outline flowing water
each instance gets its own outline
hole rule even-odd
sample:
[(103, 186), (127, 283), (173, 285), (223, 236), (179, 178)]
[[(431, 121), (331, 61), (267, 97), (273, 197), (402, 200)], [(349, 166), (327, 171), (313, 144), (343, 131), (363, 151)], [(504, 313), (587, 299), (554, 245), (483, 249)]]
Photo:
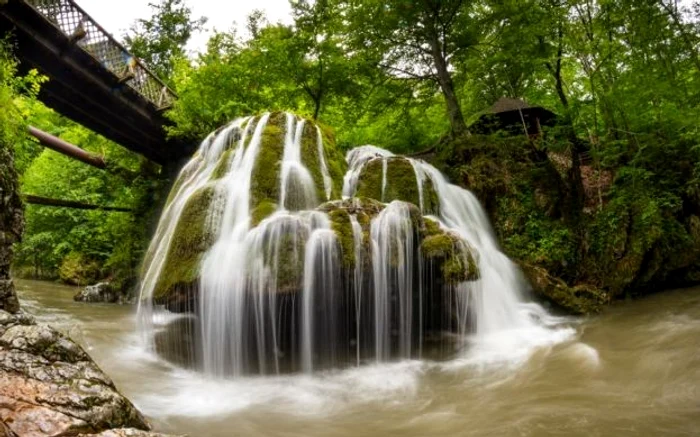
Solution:
[[(147, 254), (139, 301), (144, 340), (173, 359), (210, 376), (278, 375), (287, 372), (311, 372), (354, 364), (388, 362), (394, 359), (423, 358), (424, 343), (450, 331), (451, 352), (467, 348), (470, 354), (496, 361), (510, 358), (514, 351), (525, 354), (533, 347), (560, 342), (573, 333), (538, 305), (523, 298), (526, 284), (516, 266), (499, 249), (486, 214), (472, 193), (448, 182), (436, 168), (420, 160), (409, 159), (418, 195), (418, 212), (425, 215), (426, 182), (439, 203), (439, 214), (430, 218), (453, 237), (463, 259), (457, 262), (462, 270), (469, 266), (468, 253), (474, 256), (479, 279), (442, 285), (442, 275), (427, 267), (420, 248), (421, 225), (412, 218), (415, 207), (399, 199), (388, 203), (368, 224), (366, 271), (344, 271), (341, 243), (326, 210), (318, 211), (319, 199), (330, 200), (333, 190), (321, 128), (288, 113), (280, 127), (279, 113), (237, 119), (207, 137), (178, 178)], [(166, 326), (157, 319), (173, 315), (152, 304), (166, 265), (179, 265), (178, 259), (170, 259), (171, 246), (182, 230), (177, 226), (191, 201), (208, 189), (214, 189), (213, 200), (205, 211), (207, 232), (215, 240), (198, 265), (199, 281), (185, 287), (192, 288), (188, 319)], [(368, 163), (381, 163), (381, 202), (385, 201), (387, 190), (396, 188), (388, 177), (390, 160), (403, 159), (375, 146), (360, 146), (347, 154), (348, 170), (343, 178), (342, 197), (351, 203)], [(279, 195), (273, 199), (275, 211), (255, 225), (253, 208), (258, 156), (281, 148)], [(347, 212), (354, 243), (365, 244), (355, 211)], [(313, 159), (302, 154), (305, 129), (313, 129)], [(283, 129), (283, 137), (269, 142), (268, 122), (275, 131)], [(316, 165), (323, 187), (317, 191), (311, 170)], [(265, 163), (265, 172), (274, 172), (274, 163)]]
[[(82, 342), (131, 399), (164, 431), (185, 432), (195, 436), (264, 435), (402, 435), (690, 435), (700, 423), (700, 295), (694, 289), (659, 295), (589, 320), (558, 317), (527, 298), (527, 285), (516, 266), (500, 251), (484, 210), (471, 192), (449, 183), (439, 171), (423, 161), (397, 157), (372, 145), (350, 150), (342, 187), (334, 187), (321, 128), (293, 115), (277, 113), (238, 119), (209, 136), (179, 175), (146, 257), (137, 317), (129, 308), (71, 303), (71, 289), (23, 281), (20, 289), (27, 308)], [(175, 314), (152, 302), (166, 268), (180, 264), (168, 259), (180, 220), (206, 192), (212, 200), (198, 211), (212, 242), (197, 264), (194, 299), (184, 298), (186, 312)], [(254, 223), (257, 158), (272, 148), (281, 151), (278, 192), (269, 215)], [(421, 248), (428, 225), (420, 215), (427, 214), (455, 251), (452, 259), (462, 273), (475, 263), (479, 277), (458, 276), (458, 281), (438, 273)], [(353, 199), (370, 166), (382, 168), (376, 200), (386, 203), (369, 216), (361, 199)], [(414, 175), (417, 207), (395, 199), (396, 181), (388, 176), (400, 159)], [(344, 249), (340, 241), (343, 228), (350, 238)], [(180, 368), (156, 356), (154, 350), (163, 353)], [(333, 213), (346, 214), (346, 223), (335, 221)], [(270, 132), (282, 132), (277, 142), (270, 143)], [(344, 264), (348, 252), (354, 255), (354, 266)]]
[(521, 353), (514, 349), (508, 359), (493, 362), (488, 354), (473, 353), (444, 362), (408, 360), (305, 375), (246, 377), (228, 381), (214, 380), (174, 367), (148, 352), (135, 333), (137, 321), (134, 308), (127, 306), (79, 303), (71, 301), (76, 289), (44, 282), (18, 281), (21, 303), (27, 311), (67, 333), (83, 345), (119, 387), (149, 418), (158, 431), (186, 433), (199, 437), (256, 436), (545, 436), (697, 436), (700, 431), (700, 288), (663, 292), (643, 299), (614, 306), (600, 316), (560, 321), (571, 328), (571, 335), (559, 343), (534, 346)]

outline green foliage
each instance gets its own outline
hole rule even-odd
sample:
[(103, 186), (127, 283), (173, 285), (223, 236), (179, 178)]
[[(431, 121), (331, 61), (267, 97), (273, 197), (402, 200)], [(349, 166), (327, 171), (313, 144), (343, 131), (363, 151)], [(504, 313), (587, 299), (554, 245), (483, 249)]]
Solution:
[(158, 175), (158, 170), (154, 165), (80, 126), (65, 119), (34, 100), (25, 97), (17, 100), (18, 113), (26, 115), (26, 121), (104, 158), (110, 166), (121, 171), (105, 171), (94, 168), (42, 147), (26, 137), (23, 131), (14, 143), (18, 169), (21, 173), (21, 192), (52, 198), (72, 200), (101, 205), (114, 205), (132, 208), (134, 213), (90, 211), (27, 205), (25, 213), (26, 227), (23, 241), (17, 245), (14, 267), (17, 274), (42, 278), (58, 278), (71, 283), (82, 284), (109, 277), (117, 288), (128, 289), (134, 286), (138, 275), (138, 266), (150, 236), (149, 231), (161, 194), (163, 182)]
[(59, 277), (63, 282), (74, 285), (86, 285), (97, 281), (100, 277), (100, 266), (97, 261), (90, 259), (79, 253), (75, 252), (69, 252), (62, 260), (59, 269)]
[(154, 15), (149, 19), (138, 19), (124, 39), (126, 45), (132, 54), (141, 59), (163, 80), (170, 81), (176, 60), (185, 57), (185, 47), (193, 33), (202, 30), (207, 18), (191, 19), (191, 9), (184, 5), (184, 0), (160, 0), (159, 4), (149, 3)]

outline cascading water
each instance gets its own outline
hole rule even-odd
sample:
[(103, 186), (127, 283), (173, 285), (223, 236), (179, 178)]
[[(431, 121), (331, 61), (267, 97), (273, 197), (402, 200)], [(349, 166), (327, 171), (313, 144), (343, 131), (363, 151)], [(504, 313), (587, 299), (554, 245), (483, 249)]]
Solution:
[[(523, 302), (524, 289), (527, 285), (517, 267), (500, 251), (490, 224), (485, 212), (476, 198), (471, 192), (448, 182), (438, 170), (426, 162), (409, 158), (403, 158), (409, 160), (415, 172), (420, 208), (423, 209), (424, 193), (424, 180), (430, 180), (439, 199), (439, 219), (440, 225), (457, 233), (469, 244), (476, 249), (480, 276), (478, 280), (467, 283), (458, 284), (456, 292), (458, 305), (456, 309), (461, 333), (466, 333), (470, 329), (467, 325), (467, 313), (471, 310), (474, 314), (476, 338), (484, 339), (498, 334), (531, 331), (540, 329), (537, 320), (545, 315), (544, 310), (536, 305)], [(356, 193), (359, 176), (365, 165), (376, 158), (382, 161), (382, 181), (386, 179), (386, 164), (394, 155), (387, 151), (371, 146), (362, 146), (351, 151), (348, 155), (349, 168), (342, 194), (349, 197)], [(506, 343), (505, 347), (513, 346)]]
[[(461, 339), (475, 339), (478, 347), (530, 341), (520, 334), (548, 329), (536, 320), (546, 315), (538, 305), (522, 303), (523, 280), (514, 264), (500, 252), (483, 209), (471, 193), (448, 182), (438, 170), (422, 161), (399, 157), (374, 146), (361, 146), (347, 153), (348, 172), (339, 172), (342, 162), (317, 126), (293, 115), (277, 113), (239, 119), (208, 137), (177, 179), (146, 257), (139, 309), (145, 336), (162, 355), (213, 376), (310, 372), (325, 368), (422, 356), (424, 345), (450, 330)], [(399, 165), (408, 162), (415, 196), (399, 197), (395, 180)], [(163, 323), (158, 316), (174, 312), (183, 313), (187, 329), (173, 329), (173, 323)], [(342, 201), (333, 185), (342, 178)], [(373, 201), (366, 193), (376, 193)], [(378, 179), (376, 188), (369, 180)]]

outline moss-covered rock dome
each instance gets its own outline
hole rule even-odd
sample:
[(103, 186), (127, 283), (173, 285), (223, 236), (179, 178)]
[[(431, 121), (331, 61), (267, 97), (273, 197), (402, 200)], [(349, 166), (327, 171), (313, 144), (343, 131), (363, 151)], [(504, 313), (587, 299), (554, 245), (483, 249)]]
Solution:
[[(456, 286), (479, 278), (478, 253), (461, 235), (440, 222), (440, 202), (432, 173), (423, 163), (382, 151), (374, 157), (372, 147), (363, 149), (360, 163), (349, 153), (348, 162), (337, 147), (330, 130), (307, 119), (286, 113), (277, 112), (239, 119), (209, 135), (174, 184), (146, 261), (141, 297), (144, 311), (159, 303), (171, 311), (194, 315), (190, 321), (173, 324), (175, 343), (164, 333), (157, 335), (158, 351), (181, 364), (186, 360), (205, 367), (208, 357), (235, 356), (233, 368), (246, 371), (257, 365), (262, 373), (268, 364), (294, 368), (369, 356), (412, 356), (426, 338), (422, 333), (460, 330), (465, 311), (454, 311)], [(222, 352), (208, 347), (206, 332), (236, 339), (221, 345)], [(188, 344), (186, 354), (180, 346), (172, 355), (164, 344)], [(203, 355), (188, 350), (195, 346), (204, 349)], [(229, 367), (226, 358), (218, 366)], [(183, 340), (184, 331), (192, 335)]]

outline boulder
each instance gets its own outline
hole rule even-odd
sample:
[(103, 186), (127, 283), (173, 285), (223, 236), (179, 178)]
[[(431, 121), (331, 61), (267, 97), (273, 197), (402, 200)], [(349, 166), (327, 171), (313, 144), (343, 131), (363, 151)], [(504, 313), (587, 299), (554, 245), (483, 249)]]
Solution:
[(126, 297), (117, 292), (111, 284), (107, 282), (102, 282), (88, 286), (80, 290), (74, 297), (74, 301), (85, 302), (89, 302), (96, 303), (94, 302), (113, 303), (124, 303), (127, 299)]
[(569, 313), (574, 314), (581, 315), (598, 313), (609, 303), (611, 299), (608, 293), (593, 286), (586, 284), (580, 284), (572, 286), (568, 285), (562, 280), (549, 274), (544, 268), (521, 263), (520, 265), (524, 273), (532, 286), (532, 290), (536, 297), (549, 302)]
[[(32, 318), (22, 313), (14, 315), (0, 309), (0, 419), (4, 425), (0, 429), (6, 435), (29, 436), (46, 436), (88, 434), (124, 427), (147, 431), (149, 426), (144, 418), (131, 402), (118, 392), (110, 378), (104, 374), (81, 347), (65, 336), (49, 326), (36, 324)], [(142, 434), (113, 434), (138, 436)]]

